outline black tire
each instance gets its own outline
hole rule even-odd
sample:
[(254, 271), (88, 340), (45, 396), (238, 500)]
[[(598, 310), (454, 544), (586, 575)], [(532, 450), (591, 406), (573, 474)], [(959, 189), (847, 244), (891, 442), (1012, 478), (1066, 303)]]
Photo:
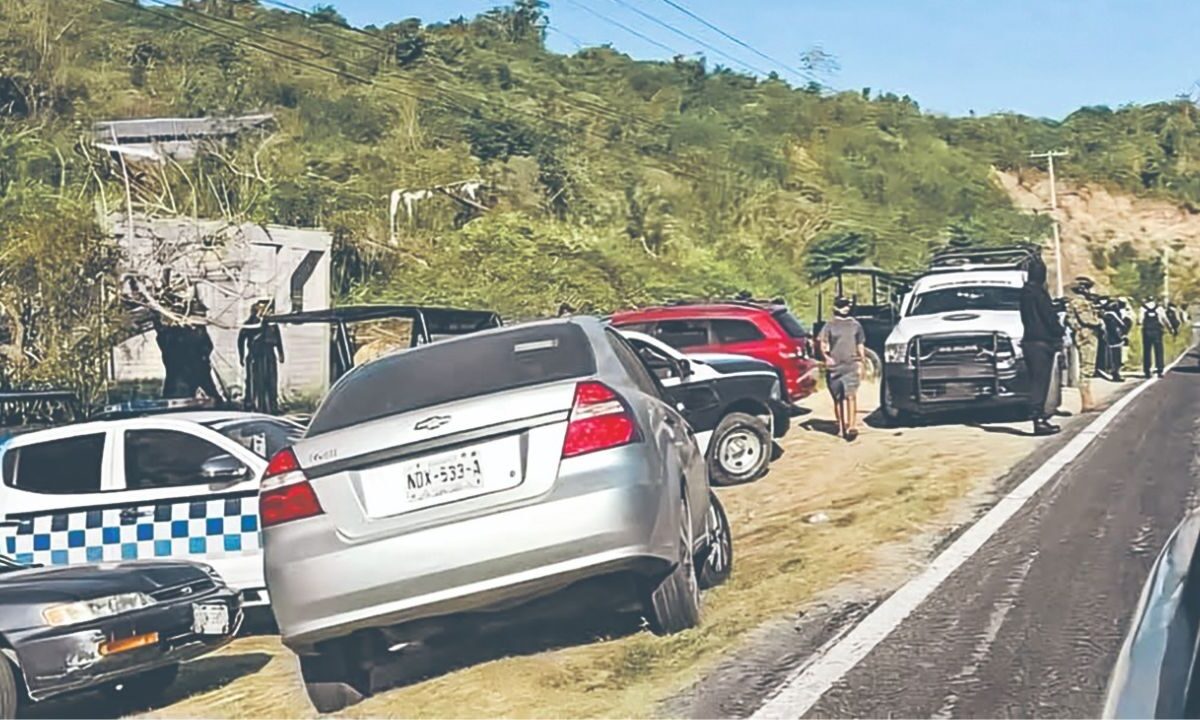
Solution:
[(359, 703), (370, 696), (369, 687), (369, 674), (349, 652), (343, 649), (313, 655), (300, 655), (300, 668), (306, 691), (311, 703), (318, 713), (325, 714), (337, 712)]
[(724, 508), (715, 492), (710, 492), (710, 507), (706, 522), (708, 542), (695, 561), (695, 565), (698, 569), (698, 582), (700, 589), (709, 589), (725, 583), (732, 574), (734, 555), (731, 528)]
[(889, 428), (894, 428), (912, 424), (913, 419), (912, 415), (896, 407), (892, 396), (891, 389), (884, 376), (881, 374), (880, 389), (880, 398), (878, 412), (878, 416), (882, 425)]
[(773, 439), (767, 425), (757, 417), (739, 412), (733, 412), (723, 417), (714, 431), (709, 445), (708, 460), (710, 483), (715, 486), (727, 486), (751, 482), (761, 478), (767, 473), (773, 454)]
[(145, 707), (151, 706), (164, 695), (168, 688), (177, 680), (180, 669), (179, 663), (157, 668), (113, 682), (104, 688), (103, 692), (112, 701), (126, 707), (138, 706)]
[(863, 381), (873, 381), (882, 377), (883, 367), (882, 362), (878, 354), (868, 348), (864, 348), (864, 372)]
[(653, 634), (662, 636), (675, 634), (694, 627), (700, 623), (701, 616), (699, 586), (694, 562), (692, 516), (685, 492), (681, 499), (680, 518), (680, 544), (678, 561), (672, 570), (650, 593), (645, 603), (646, 620)]
[(20, 704), (21, 694), (20, 686), (18, 682), (15, 669), (11, 663), (5, 658), (0, 657), (0, 718), (7, 719), (16, 718)]

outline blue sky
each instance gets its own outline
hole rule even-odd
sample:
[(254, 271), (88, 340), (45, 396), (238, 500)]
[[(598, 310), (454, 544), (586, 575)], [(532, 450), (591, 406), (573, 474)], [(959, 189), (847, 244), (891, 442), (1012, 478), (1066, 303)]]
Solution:
[[(859, 90), (864, 87), (911, 95), (927, 110), (956, 115), (1006, 110), (1059, 119), (1082, 105), (1152, 102), (1195, 90), (1200, 74), (1200, 46), (1195, 37), (1200, 24), (1199, 0), (679, 0), (680, 4), (767, 55), (795, 66), (804, 50), (817, 46), (836, 57), (840, 68), (825, 81), (834, 88)], [(672, 54), (588, 13), (579, 6), (587, 6), (685, 54), (703, 50), (711, 63), (734, 64), (695, 43), (656, 25), (613, 0), (550, 0), (551, 31), (547, 43), (557, 51), (574, 52), (576, 41), (588, 46), (608, 43), (637, 58), (663, 58)], [(502, 3), (495, 0), (327, 0), (356, 26), (419, 16), (426, 23), (477, 13)], [(728, 41), (659, 0), (622, 0), (755, 66), (769, 70), (779, 67)]]

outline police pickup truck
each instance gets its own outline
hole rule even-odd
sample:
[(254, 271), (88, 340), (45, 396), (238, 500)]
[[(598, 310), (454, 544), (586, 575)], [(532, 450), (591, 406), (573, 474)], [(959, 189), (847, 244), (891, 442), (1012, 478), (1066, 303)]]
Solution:
[[(901, 304), (900, 319), (886, 340), (880, 410), (885, 422), (902, 423), (921, 417), (951, 411), (973, 411), (1029, 405), (1029, 381), (1021, 349), (1023, 330), (1020, 314), (1020, 296), (1029, 265), (1037, 256), (1038, 249), (1022, 246), (983, 250), (957, 250), (936, 255), (928, 271), (916, 279)], [(1061, 402), (1061, 373), (1054, 373), (1049, 404), (1057, 407)]]
[(101, 419), (20, 434), (8, 439), (0, 450), (0, 529), (5, 553), (20, 563), (60, 566), (88, 563), (170, 558), (203, 562), (213, 567), (231, 587), (240, 591), (245, 605), (267, 604), (259, 541), (258, 479), (270, 456), (298, 439), (304, 428), (286, 419), (253, 413), (194, 409), (186, 399), (129, 404), (106, 408)]

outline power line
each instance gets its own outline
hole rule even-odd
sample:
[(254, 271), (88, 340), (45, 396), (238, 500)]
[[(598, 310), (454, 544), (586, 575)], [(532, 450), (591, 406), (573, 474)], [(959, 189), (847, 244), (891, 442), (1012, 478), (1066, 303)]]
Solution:
[(612, 0), (617, 4), (630, 10), (660, 26), (686, 39), (696, 43), (739, 65), (752, 71), (765, 75), (770, 75), (768, 71), (763, 70), (733, 56), (697, 37), (686, 32), (623, 0)]
[(802, 76), (805, 74), (793, 67), (760, 51), (756, 48), (729, 33), (690, 10), (675, 0), (661, 0), (666, 4), (719, 34), (734, 43), (752, 52), (759, 57), (779, 66), (784, 69)]
[[(331, 74), (355, 83), (379, 88), (414, 100), (434, 103), (450, 111), (471, 113), (471, 109), (448, 101), (442, 98), (430, 98), (390, 85), (381, 84), (371, 79), (337, 68), (312, 62), (243, 38), (235, 37), (166, 12), (137, 4), (136, 0), (105, 0), (112, 4), (170, 20), (203, 33), (214, 36), (235, 44), (241, 44), (275, 57), (321, 72)], [(569, 125), (546, 116), (506, 105), (501, 105), (504, 109), (529, 116), (567, 130), (573, 130)], [(673, 169), (679, 174), (698, 180), (703, 179), (699, 174), (676, 165)], [(610, 138), (587, 128), (579, 128), (579, 131), (607, 142)], [(175, 9), (179, 9), (163, 0), (151, 0), (161, 5)], [(459, 94), (475, 102), (484, 102), (465, 94)], [(426, 87), (437, 93), (439, 89)]]
[(674, 55), (683, 55), (679, 51), (664, 44), (630, 27), (619, 21), (607, 16), (576, 0), (567, 0), (572, 4), (597, 17), (625, 31), (626, 32)]

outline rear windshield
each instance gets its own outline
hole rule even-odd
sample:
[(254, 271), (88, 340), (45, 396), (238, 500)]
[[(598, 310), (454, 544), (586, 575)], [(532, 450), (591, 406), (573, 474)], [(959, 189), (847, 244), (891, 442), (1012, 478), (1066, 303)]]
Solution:
[(387, 356), (353, 371), (333, 388), (314, 416), (307, 432), (310, 437), (371, 420), (464, 399), (544, 383), (590, 375), (596, 372), (595, 359), (586, 335), (578, 325), (564, 323), (514, 328), (504, 332), (427, 345), (414, 350)]
[(809, 337), (809, 333), (804, 324), (787, 310), (777, 310), (773, 315), (780, 325), (789, 336), (795, 339), (800, 339)]
[(908, 315), (931, 315), (951, 312), (974, 311), (1017, 311), (1020, 307), (1021, 289), (1009, 286), (967, 286), (940, 289), (921, 293), (915, 297)]

